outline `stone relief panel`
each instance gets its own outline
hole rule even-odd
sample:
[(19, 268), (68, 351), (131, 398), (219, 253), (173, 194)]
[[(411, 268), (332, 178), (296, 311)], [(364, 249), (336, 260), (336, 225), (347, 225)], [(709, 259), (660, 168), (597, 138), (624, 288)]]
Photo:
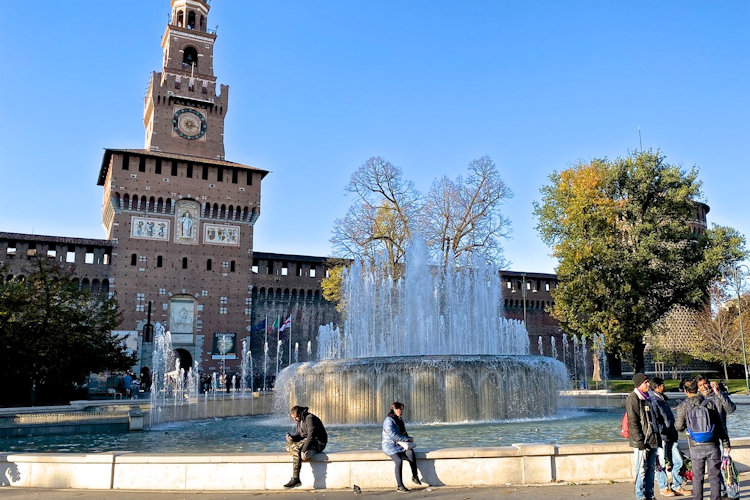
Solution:
[(216, 245), (239, 246), (240, 242), (240, 227), (238, 226), (211, 224), (207, 223), (203, 225), (203, 243)]
[(198, 202), (191, 200), (181, 200), (176, 203), (175, 216), (175, 243), (198, 245), (198, 230), (200, 207)]
[(195, 310), (195, 301), (189, 298), (174, 298), (170, 300), (169, 326), (171, 335), (178, 334), (193, 333)]
[(165, 241), (169, 241), (170, 233), (170, 221), (166, 219), (133, 216), (131, 219), (131, 230), (130, 237), (136, 239), (144, 239)]

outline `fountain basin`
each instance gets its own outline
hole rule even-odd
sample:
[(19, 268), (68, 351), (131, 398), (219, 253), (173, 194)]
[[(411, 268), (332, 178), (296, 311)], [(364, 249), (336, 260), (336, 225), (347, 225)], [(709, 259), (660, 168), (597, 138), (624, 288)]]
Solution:
[(563, 388), (567, 378), (564, 364), (552, 358), (532, 355), (428, 355), (422, 356), (382, 357), (328, 360), (293, 364), (281, 372), (277, 381), (276, 410), (284, 415), (292, 405), (307, 406), (326, 423), (335, 424), (371, 423), (380, 422), (387, 413), (392, 402), (399, 401), (406, 405), (405, 418), (414, 423), (488, 421), (553, 415), (557, 410), (557, 392)]

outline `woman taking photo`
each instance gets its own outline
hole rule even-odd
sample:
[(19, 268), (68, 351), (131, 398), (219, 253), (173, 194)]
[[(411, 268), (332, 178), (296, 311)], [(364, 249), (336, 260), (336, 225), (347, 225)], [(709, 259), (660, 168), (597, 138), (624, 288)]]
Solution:
[(395, 462), (395, 476), (397, 484), (397, 491), (402, 492), (407, 492), (410, 490), (404, 486), (402, 478), (402, 467), (404, 458), (409, 462), (412, 473), (412, 481), (414, 484), (421, 485), (418, 475), (416, 456), (414, 451), (415, 445), (412, 438), (407, 434), (404, 422), (402, 418), (404, 406), (401, 402), (394, 402), (383, 424), (382, 437), (382, 450)]

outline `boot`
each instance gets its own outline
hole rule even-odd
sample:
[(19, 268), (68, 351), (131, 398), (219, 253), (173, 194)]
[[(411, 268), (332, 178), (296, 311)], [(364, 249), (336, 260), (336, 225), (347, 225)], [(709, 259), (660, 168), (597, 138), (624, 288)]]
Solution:
[(293, 488), (301, 485), (302, 484), (299, 478), (297, 477), (292, 477), (288, 483), (284, 484), (285, 489), (286, 488)]

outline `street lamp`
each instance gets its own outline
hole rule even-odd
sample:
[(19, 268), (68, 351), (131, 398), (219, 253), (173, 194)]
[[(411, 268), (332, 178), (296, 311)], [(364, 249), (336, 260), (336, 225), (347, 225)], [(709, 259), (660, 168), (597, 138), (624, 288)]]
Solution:
[[(739, 324), (742, 344), (743, 360), (745, 374), (746, 388), (746, 392), (750, 394), (750, 383), (748, 373), (748, 366), (745, 345), (744, 332), (742, 318), (741, 295), (741, 279), (744, 279), (750, 272), (750, 267), (744, 264), (740, 264), (732, 269), (732, 273), (736, 288)], [(743, 274), (740, 269), (744, 267), (746, 271)]]

